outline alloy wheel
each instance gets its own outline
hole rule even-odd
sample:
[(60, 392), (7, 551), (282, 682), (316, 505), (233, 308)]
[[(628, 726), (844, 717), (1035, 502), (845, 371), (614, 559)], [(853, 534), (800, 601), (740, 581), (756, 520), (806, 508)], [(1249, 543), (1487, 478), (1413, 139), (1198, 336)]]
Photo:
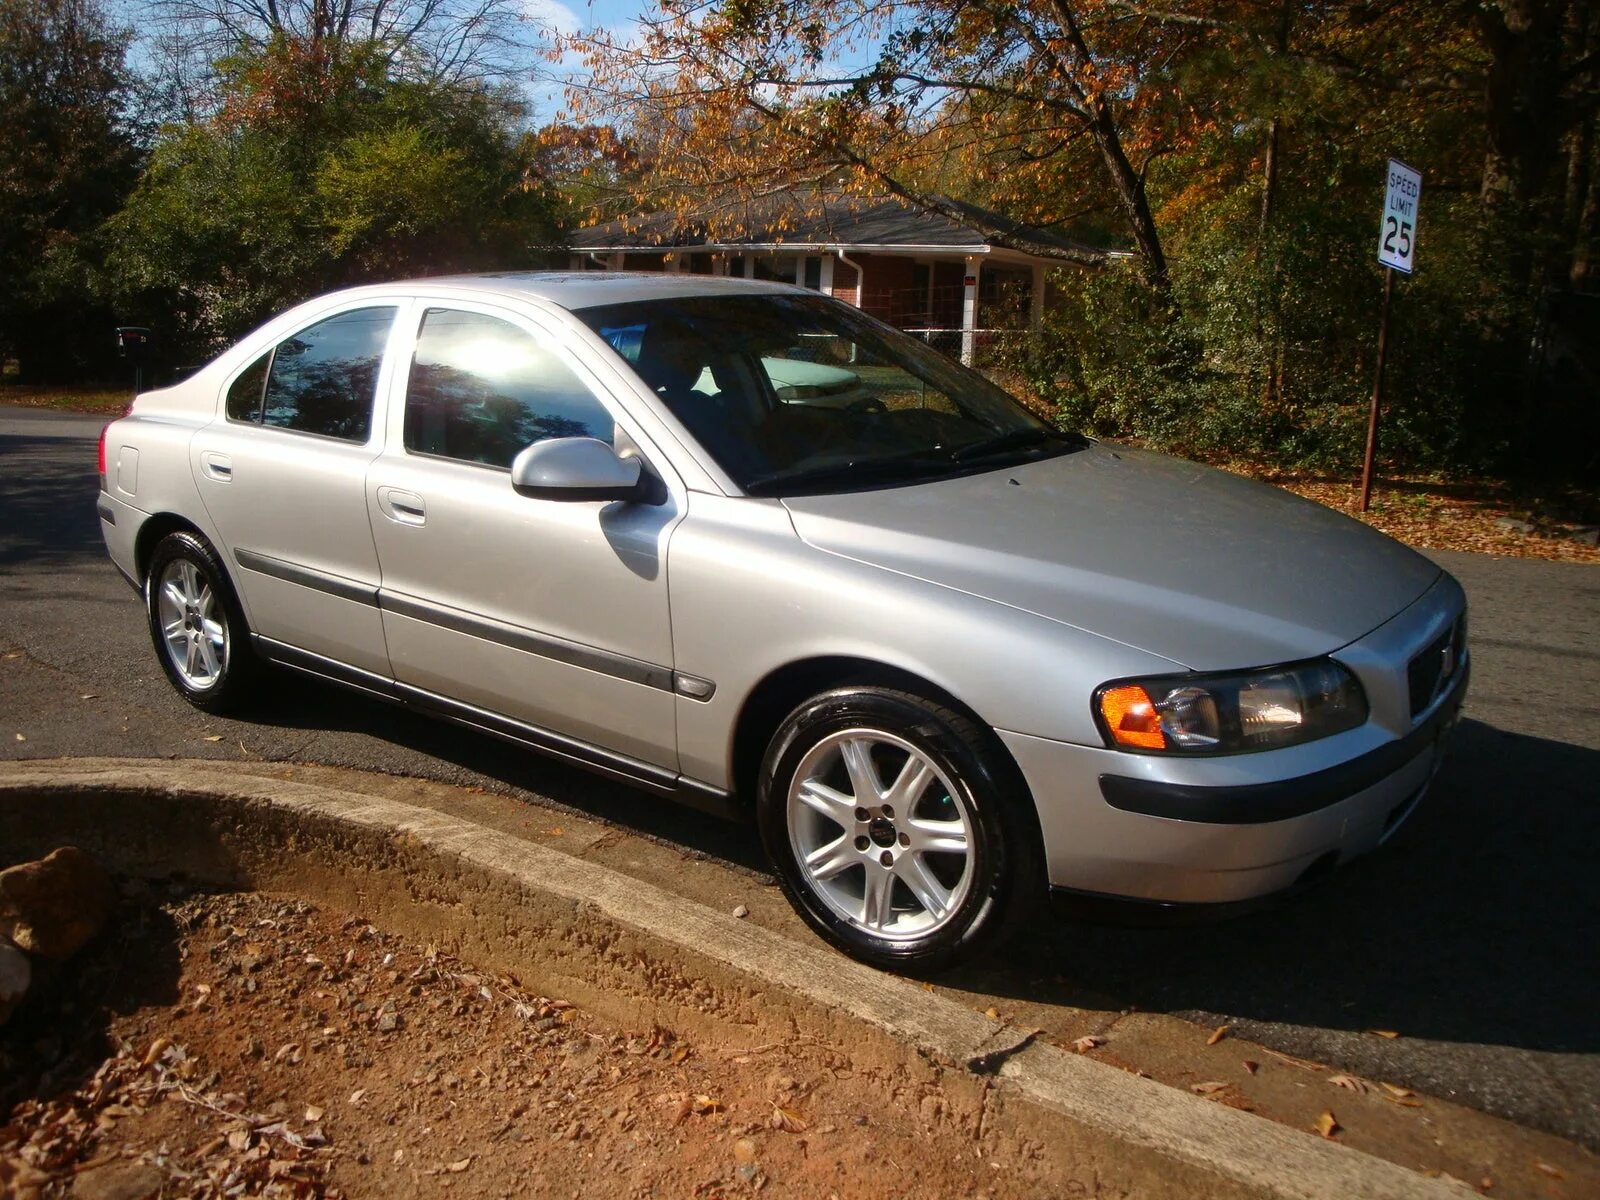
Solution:
[(215, 685), (226, 669), (229, 653), (229, 635), (225, 616), (215, 590), (194, 562), (179, 556), (166, 564), (156, 584), (156, 608), (165, 650), (172, 665), (188, 687), (197, 690), (205, 690)]
[(955, 918), (973, 884), (973, 818), (955, 786), (925, 753), (906, 740), (880, 729), (856, 728), (835, 732), (817, 742), (797, 765), (787, 797), (787, 825), (796, 861), (809, 886), (837, 916), (886, 941), (908, 941), (927, 937)]

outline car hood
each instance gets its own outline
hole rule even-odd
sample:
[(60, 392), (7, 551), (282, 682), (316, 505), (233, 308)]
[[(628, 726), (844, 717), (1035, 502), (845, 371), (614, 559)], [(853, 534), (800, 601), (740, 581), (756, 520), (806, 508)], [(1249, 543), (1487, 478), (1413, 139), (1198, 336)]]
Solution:
[(1195, 670), (1229, 669), (1290, 661), (1326, 654), (1364, 635), (1417, 599), (1442, 573), (1432, 562), (1355, 520), (1281, 490), (1175, 458), (1097, 444), (1081, 452), (949, 480), (850, 494), (791, 497), (784, 500), (799, 536), (813, 547), (996, 601), (1139, 648)]

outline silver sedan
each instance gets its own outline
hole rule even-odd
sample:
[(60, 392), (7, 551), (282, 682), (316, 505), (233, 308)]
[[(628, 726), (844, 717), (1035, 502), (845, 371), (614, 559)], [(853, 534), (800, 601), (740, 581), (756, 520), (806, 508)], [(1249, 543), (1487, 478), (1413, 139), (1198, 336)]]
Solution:
[(980, 377), (850, 307), (791, 286), (699, 277), (587, 273), (469, 276), (354, 289), (313, 300), (271, 321), (180, 385), (146, 393), (102, 435), (99, 511), (110, 556), (143, 597), (158, 658), (175, 688), (208, 712), (245, 706), (270, 662), (449, 718), (697, 806), (754, 816), (782, 886), (808, 924), (847, 953), (883, 965), (932, 969), (999, 940), (1051, 889), (1169, 905), (1221, 905), (1287, 889), (1385, 841), (1423, 797), (1464, 694), (1468, 669), (1463, 591), (1448, 574), (1392, 540), (1324, 508), (1198, 465), (1059, 432)]

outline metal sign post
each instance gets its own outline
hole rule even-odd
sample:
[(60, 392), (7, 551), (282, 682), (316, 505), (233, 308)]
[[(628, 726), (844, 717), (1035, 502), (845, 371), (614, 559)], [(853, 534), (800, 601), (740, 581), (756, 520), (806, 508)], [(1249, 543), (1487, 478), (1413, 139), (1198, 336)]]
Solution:
[(1377, 259), (1385, 269), (1374, 383), (1370, 406), (1361, 485), (1360, 512), (1369, 511), (1375, 459), (1394, 271), (1410, 275), (1413, 270), (1422, 174), (1398, 160), (1389, 159), (1384, 207), (1381, 223)]

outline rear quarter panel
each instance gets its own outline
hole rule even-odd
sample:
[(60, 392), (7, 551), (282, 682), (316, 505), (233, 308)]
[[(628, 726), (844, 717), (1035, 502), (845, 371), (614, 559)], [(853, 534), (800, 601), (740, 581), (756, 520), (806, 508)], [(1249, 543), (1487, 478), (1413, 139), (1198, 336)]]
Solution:
[[(110, 557), (125, 574), (138, 581), (139, 575), (136, 552), (138, 538), (152, 516), (172, 514), (197, 527), (214, 544), (218, 538), (199, 496), (189, 461), (189, 446), (194, 433), (212, 419), (218, 395), (209, 368), (177, 386), (139, 395), (128, 415), (112, 423), (106, 430), (107, 494), (116, 505), (117, 523), (101, 525)], [(131, 453), (137, 456), (137, 472), (119, 469)]]

